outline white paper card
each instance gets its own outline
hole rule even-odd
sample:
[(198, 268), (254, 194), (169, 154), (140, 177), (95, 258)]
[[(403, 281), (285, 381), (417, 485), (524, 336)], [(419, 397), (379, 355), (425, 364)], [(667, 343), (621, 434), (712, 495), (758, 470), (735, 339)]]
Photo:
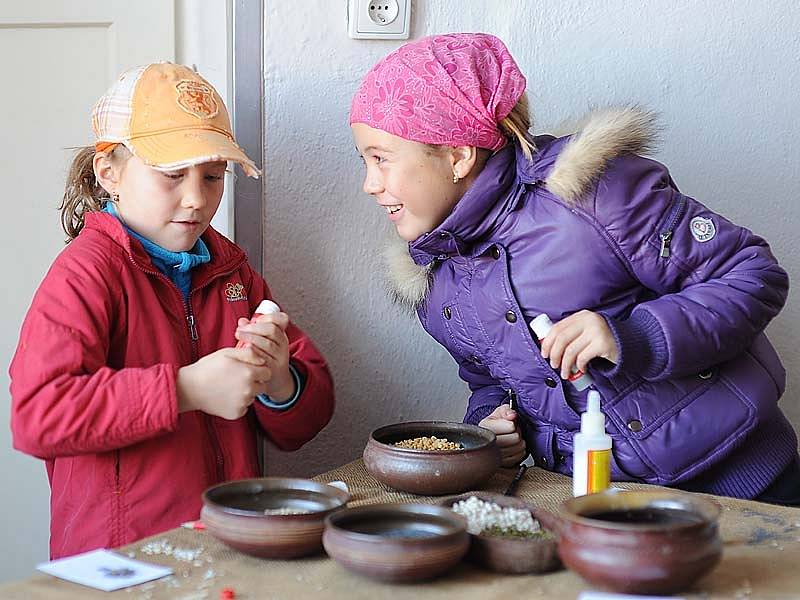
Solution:
[(672, 596), (649, 596), (620, 594), (590, 591), (588, 592), (582, 592), (579, 596), (577, 600), (686, 600), (682, 597)]
[(130, 559), (105, 549), (101, 549), (37, 565), (38, 570), (65, 580), (106, 591), (112, 591), (139, 584), (163, 577), (172, 573), (172, 569), (158, 565), (154, 565)]

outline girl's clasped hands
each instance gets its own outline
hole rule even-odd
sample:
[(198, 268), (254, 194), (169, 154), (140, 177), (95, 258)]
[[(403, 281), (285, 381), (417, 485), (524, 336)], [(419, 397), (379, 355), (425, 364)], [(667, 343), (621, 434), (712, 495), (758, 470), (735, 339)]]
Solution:
[(293, 397), (295, 384), (289, 369), (289, 342), (285, 331), (289, 324), (289, 317), (284, 311), (260, 316), (256, 319), (239, 318), (235, 339), (246, 343), (240, 348), (223, 348), (205, 356), (196, 362), (179, 369), (177, 382), (179, 406), (179, 412), (197, 410), (231, 420), (244, 416), (258, 394), (264, 394), (279, 402)]

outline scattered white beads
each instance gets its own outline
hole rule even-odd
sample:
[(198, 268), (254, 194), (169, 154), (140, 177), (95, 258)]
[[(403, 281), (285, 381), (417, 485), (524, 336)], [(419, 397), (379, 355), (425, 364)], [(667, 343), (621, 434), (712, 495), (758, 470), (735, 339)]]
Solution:
[(309, 514), (311, 511), (296, 508), (288, 507), (283, 507), (279, 508), (271, 509), (266, 509), (263, 511), (265, 515), (288, 515)]
[(520, 532), (529, 532), (534, 533), (540, 531), (540, 524), (533, 519), (529, 511), (523, 509), (507, 508), (502, 507), (495, 503), (486, 502), (472, 495), (468, 500), (462, 500), (453, 504), (452, 510), (466, 518), (468, 522), (468, 532), (476, 535), (489, 528), (496, 527), (506, 530), (514, 529)]
[(205, 549), (202, 547), (194, 549), (173, 547), (166, 538), (144, 544), (139, 550), (146, 555), (160, 555), (171, 556), (178, 560), (186, 562), (195, 562)]

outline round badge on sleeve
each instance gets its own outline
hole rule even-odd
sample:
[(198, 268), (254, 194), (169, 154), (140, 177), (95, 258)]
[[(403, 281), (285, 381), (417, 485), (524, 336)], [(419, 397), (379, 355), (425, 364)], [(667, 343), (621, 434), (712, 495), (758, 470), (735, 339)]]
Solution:
[(699, 242), (705, 242), (714, 238), (716, 234), (716, 229), (713, 220), (698, 216), (691, 219), (690, 224), (691, 235)]

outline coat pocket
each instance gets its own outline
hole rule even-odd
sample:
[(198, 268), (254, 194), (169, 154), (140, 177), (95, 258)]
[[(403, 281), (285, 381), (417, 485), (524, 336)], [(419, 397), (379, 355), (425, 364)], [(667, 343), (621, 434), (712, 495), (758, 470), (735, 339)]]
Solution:
[(761, 365), (747, 352), (739, 357), (719, 367), (692, 376), (657, 382), (642, 381), (640, 385), (628, 390), (608, 408), (607, 413), (618, 429), (615, 452), (622, 468), (631, 475), (651, 483), (666, 484), (688, 479), (721, 460), (733, 451), (757, 424), (759, 415), (764, 412), (759, 404), (775, 403), (775, 386)]

